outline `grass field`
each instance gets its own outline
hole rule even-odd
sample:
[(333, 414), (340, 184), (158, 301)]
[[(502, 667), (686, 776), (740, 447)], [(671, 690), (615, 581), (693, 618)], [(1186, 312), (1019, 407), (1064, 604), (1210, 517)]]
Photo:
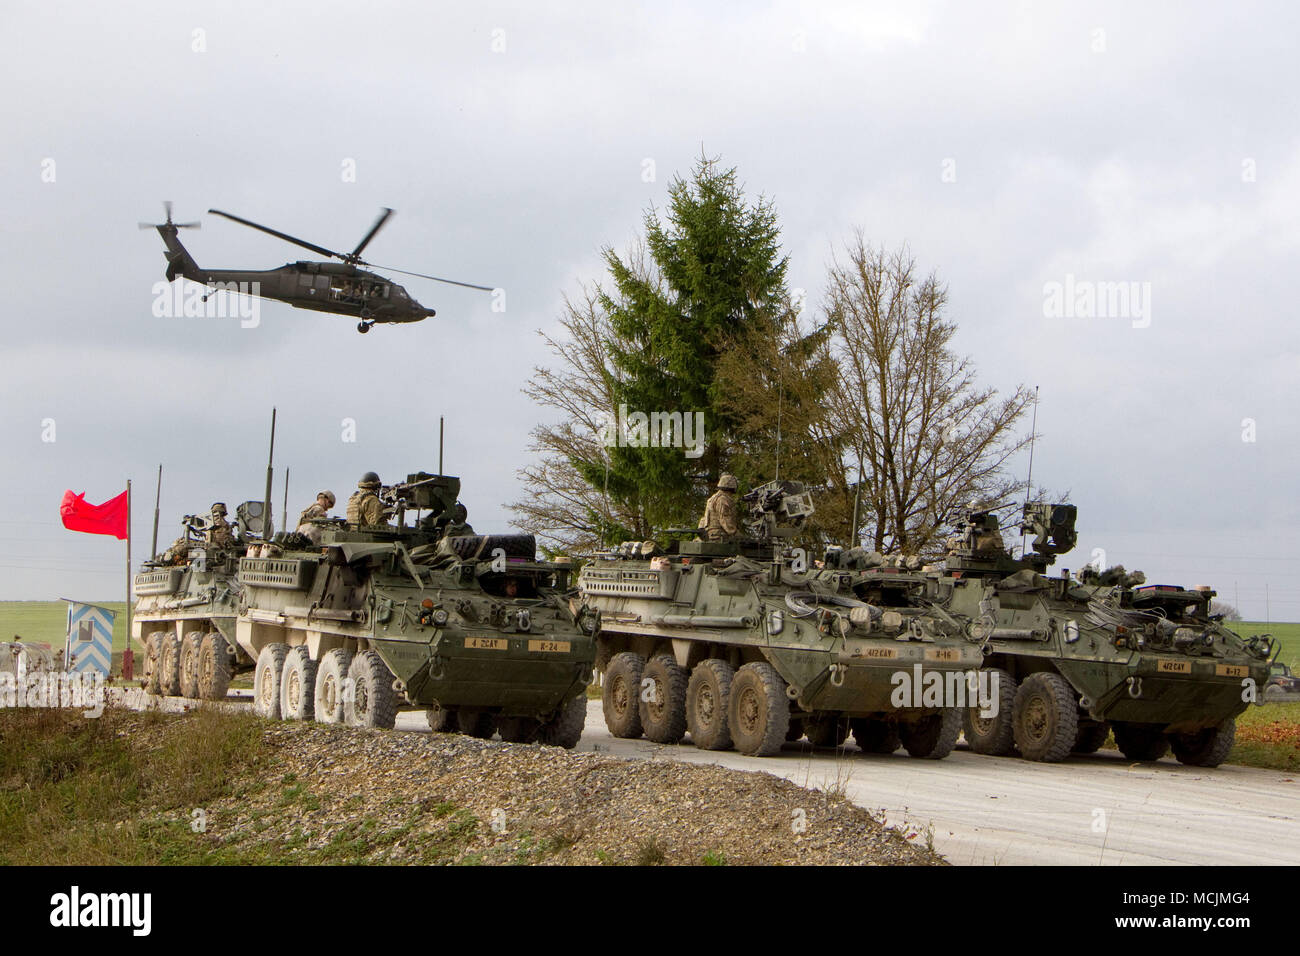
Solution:
[[(11, 641), (18, 637), (27, 642), (50, 644), (54, 648), (61, 648), (66, 642), (67, 604), (61, 601), (0, 601), (0, 641)], [(121, 652), (127, 645), (125, 602), (95, 602), (116, 613), (113, 635), (113, 650)]]

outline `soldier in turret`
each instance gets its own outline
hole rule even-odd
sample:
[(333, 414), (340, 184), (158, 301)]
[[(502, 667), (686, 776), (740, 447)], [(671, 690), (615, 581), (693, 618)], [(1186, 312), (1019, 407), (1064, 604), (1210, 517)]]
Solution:
[(706, 540), (720, 542), (736, 540), (739, 534), (739, 525), (735, 496), (738, 486), (735, 476), (725, 472), (720, 476), (715, 493), (707, 501), (704, 515), (700, 523)]
[(358, 483), (358, 490), (352, 494), (347, 505), (346, 514), (348, 524), (354, 528), (377, 527), (387, 527), (384, 515), (384, 506), (378, 494), (381, 482), (376, 472), (366, 472)]
[(329, 517), (329, 510), (336, 504), (336, 497), (331, 491), (326, 490), (318, 493), (314, 502), (301, 512), (297, 529), (297, 533), (302, 534), (315, 544), (319, 544), (321, 539), (321, 527), (312, 524), (313, 519)]
[(212, 505), (208, 526), (205, 533), (206, 543), (218, 547), (226, 547), (233, 544), (234, 538), (232, 529), (225, 517), (227, 513), (226, 505), (222, 502), (217, 502)]

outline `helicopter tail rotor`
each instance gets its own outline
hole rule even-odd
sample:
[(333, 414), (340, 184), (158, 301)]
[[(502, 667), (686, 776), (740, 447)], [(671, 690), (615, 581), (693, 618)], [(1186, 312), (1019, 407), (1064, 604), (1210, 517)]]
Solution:
[(172, 217), (173, 204), (171, 200), (163, 201), (166, 217), (166, 221), (161, 224), (142, 222), (137, 223), (140, 229), (172, 228), (178, 229), (185, 228), (192, 228), (197, 229), (201, 228), (201, 223), (197, 222), (177, 223), (173, 222)]

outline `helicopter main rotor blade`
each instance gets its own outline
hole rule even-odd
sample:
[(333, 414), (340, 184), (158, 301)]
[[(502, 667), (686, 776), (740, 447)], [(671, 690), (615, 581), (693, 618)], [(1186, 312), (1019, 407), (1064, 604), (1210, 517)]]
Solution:
[(443, 283), (489, 292), (494, 291), (494, 288), (434, 276), (370, 263), (363, 263), (368, 267), (432, 280)]
[(209, 209), (209, 213), (215, 214), (274, 236), (322, 255), (345, 260), (346, 256), (315, 244), (311, 243), (240, 217), (215, 209)]
[(393, 213), (393, 209), (385, 207), (369, 231), (353, 251), (348, 258), (355, 260), (359, 259), (360, 254), (386, 222)]

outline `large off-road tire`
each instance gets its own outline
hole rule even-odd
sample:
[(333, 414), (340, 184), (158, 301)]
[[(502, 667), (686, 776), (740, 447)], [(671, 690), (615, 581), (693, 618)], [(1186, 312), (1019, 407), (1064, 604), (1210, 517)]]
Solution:
[(786, 685), (774, 668), (766, 662), (751, 662), (738, 669), (732, 682), (728, 702), (728, 726), (735, 748), (741, 753), (753, 756), (766, 756), (778, 753), (785, 739), (789, 724), (789, 700), (786, 694)]
[(680, 742), (687, 730), (686, 709), (686, 697), (689, 675), (671, 655), (657, 655), (646, 663), (642, 672), (642, 693), (639, 697), (639, 715), (644, 736), (653, 742), (664, 744), (675, 744)]
[(1228, 756), (1233, 746), (1235, 738), (1235, 720), (1230, 718), (1217, 726), (1194, 733), (1169, 735), (1170, 743), (1174, 754), (1178, 761), (1187, 765), (1211, 768), (1219, 766)]
[(855, 742), (864, 753), (888, 755), (897, 751), (901, 744), (899, 729), (897, 724), (877, 718), (855, 718), (850, 722)]
[(280, 711), (283, 719), (308, 721), (314, 719), (314, 706), (316, 683), (317, 662), (312, 660), (306, 646), (296, 646), (289, 651), (282, 670)]
[(180, 660), (181, 640), (173, 633), (167, 633), (162, 637), (158, 671), (159, 694), (163, 696), (180, 696)]
[(397, 711), (397, 696), (393, 688), (394, 676), (376, 651), (368, 650), (354, 656), (348, 670), (348, 676), (352, 681), (352, 694), (345, 699), (344, 708), (345, 721), (348, 726), (391, 729), (394, 725)]
[(645, 659), (636, 653), (622, 652), (613, 656), (605, 672), (602, 689), (602, 707), (606, 725), (612, 736), (631, 740), (640, 737), (643, 731), (640, 714), (640, 702), (642, 674), (645, 664)]
[(809, 741), (815, 747), (820, 748), (841, 747), (846, 740), (850, 729), (850, 719), (839, 714), (821, 712), (814, 714), (804, 720), (804, 731)]
[(1074, 747), (1078, 728), (1078, 703), (1076, 695), (1067, 681), (1059, 675), (1051, 672), (1037, 672), (1028, 676), (1019, 686), (1013, 705), (1013, 719), (1014, 739), (1022, 757), (1031, 761), (1058, 762), (1068, 756)]
[(899, 725), (899, 735), (903, 746), (912, 757), (927, 759), (943, 759), (953, 750), (962, 728), (962, 710), (954, 707), (940, 709), (938, 713), (926, 715), (919, 720)]
[(558, 713), (542, 725), (538, 738), (539, 742), (545, 745), (561, 747), (565, 749), (572, 749), (578, 744), (584, 731), (587, 708), (587, 702), (585, 693), (567, 701)]
[(198, 665), (198, 693), (201, 698), (207, 700), (225, 700), (232, 677), (232, 663), (227, 641), (219, 632), (213, 631), (205, 635), (200, 646)]
[(1103, 746), (1110, 734), (1110, 725), (1106, 722), (1080, 721), (1073, 750), (1077, 754), (1093, 754)]
[(1118, 749), (1129, 759), (1135, 761), (1157, 761), (1169, 751), (1169, 739), (1159, 727), (1117, 721), (1111, 724)]
[(255, 668), (253, 692), (253, 707), (256, 714), (276, 721), (281, 718), (280, 705), (280, 691), (283, 665), (289, 651), (288, 645), (283, 643), (272, 643), (263, 647), (259, 653)]
[(148, 634), (145, 640), (145, 652), (142, 667), (142, 678), (146, 693), (152, 695), (159, 695), (159, 671), (162, 642), (167, 632), (156, 631)]
[(436, 733), (457, 733), (456, 708), (447, 708), (437, 705), (426, 709), (426, 716), (431, 732)]
[(186, 633), (181, 643), (179, 669), (180, 692), (182, 696), (192, 699), (199, 697), (199, 659), (204, 633), (198, 630)]
[(496, 722), (496, 728), (500, 735), (502, 740), (507, 742), (528, 744), (536, 741), (540, 735), (542, 724), (537, 718), (517, 716), (499, 716)]
[(728, 723), (728, 708), (731, 688), (735, 673), (730, 664), (720, 659), (713, 658), (702, 661), (692, 670), (686, 693), (686, 717), (688, 730), (696, 747), (705, 750), (727, 750), (733, 745)]
[(497, 716), (488, 711), (463, 708), (457, 710), (457, 728), (460, 734), (481, 739), (490, 739), (496, 730)]
[(990, 682), (996, 674), (996, 696), (997, 712), (993, 717), (980, 717), (981, 707), (977, 705), (963, 709), (963, 731), (967, 744), (973, 752), (986, 755), (1003, 756), (1013, 753), (1015, 746), (1013, 720), (1014, 700), (1019, 686), (1009, 671), (999, 668), (990, 669)]
[(346, 648), (334, 648), (322, 656), (317, 666), (314, 691), (313, 712), (315, 721), (326, 724), (340, 724), (346, 721), (344, 700), (351, 695), (347, 692), (349, 671), (353, 655)]

